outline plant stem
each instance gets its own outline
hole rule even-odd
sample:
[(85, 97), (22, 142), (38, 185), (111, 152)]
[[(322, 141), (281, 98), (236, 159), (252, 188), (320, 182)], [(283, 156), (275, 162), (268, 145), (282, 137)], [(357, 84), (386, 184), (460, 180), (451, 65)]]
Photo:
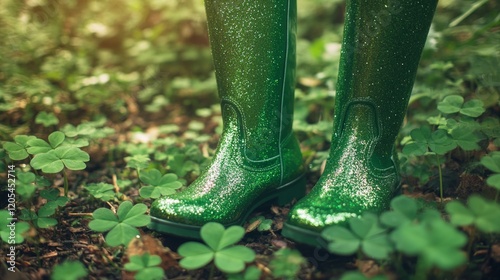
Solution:
[(436, 158), (438, 169), (439, 175), (439, 179), (440, 195), (441, 203), (443, 203), (443, 183), (442, 170), (441, 165), (439, 161), (439, 156), (440, 155), (436, 154)]
[(215, 270), (215, 266), (213, 262), (212, 263), (210, 267), (209, 277), (208, 279), (210, 280), (214, 278)]
[(63, 171), (64, 185), (64, 193), (67, 198), (68, 195), (68, 191), (69, 187), (67, 175), (66, 171), (63, 167)]
[(415, 280), (426, 280), (427, 278), (427, 270), (426, 263), (422, 256), (420, 256), (417, 261), (415, 272)]

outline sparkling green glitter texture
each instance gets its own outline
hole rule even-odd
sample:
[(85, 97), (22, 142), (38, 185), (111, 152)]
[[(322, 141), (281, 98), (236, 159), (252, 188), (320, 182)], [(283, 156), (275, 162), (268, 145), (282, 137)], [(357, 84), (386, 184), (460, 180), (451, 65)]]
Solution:
[(421, 54), (437, 3), (435, 0), (347, 0), (346, 15), (335, 106), (334, 133), (332, 139), (331, 149), (324, 173), (310, 193), (292, 208), (282, 234), (299, 242), (318, 245), (319, 241), (319, 233), (325, 226), (344, 223), (348, 218), (360, 215), (364, 211), (378, 212), (386, 210), (400, 183), (397, 160), (394, 151), (394, 143), (405, 115)]
[(246, 216), (257, 206), (271, 200), (275, 200), (279, 203), (286, 203), (294, 197), (304, 196), (305, 183), (302, 177), (302, 158), (298, 142), (292, 132), (295, 60), (296, 0), (205, 0), (210, 39), (212, 48), (223, 118), (223, 132), (214, 157), (208, 168), (189, 186), (182, 192), (156, 200), (151, 207), (152, 222), (149, 227), (156, 230), (182, 236), (199, 238), (199, 229), (203, 224), (212, 221), (227, 225), (243, 223)]

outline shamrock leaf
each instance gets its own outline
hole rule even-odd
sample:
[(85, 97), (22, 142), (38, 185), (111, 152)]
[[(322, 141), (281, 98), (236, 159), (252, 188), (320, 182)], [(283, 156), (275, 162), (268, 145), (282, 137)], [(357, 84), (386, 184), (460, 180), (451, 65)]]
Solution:
[(16, 244), (21, 244), (24, 240), (23, 234), (30, 229), (29, 223), (16, 221), (15, 224), (11, 224), (13, 216), (11, 214), (8, 210), (0, 210), (0, 237), (4, 242), (8, 243), (11, 238), (11, 230), (14, 230), (15, 236), (13, 239)]
[(85, 169), (86, 165), (84, 162), (86, 162), (90, 160), (89, 154), (83, 151), (78, 148), (69, 146), (62, 146), (44, 153), (38, 154), (32, 159), (30, 163), (32, 167), (36, 169), (40, 169), (46, 173), (56, 173), (61, 171), (65, 167), (71, 170), (81, 170)]
[(139, 179), (145, 184), (151, 186), (145, 186), (140, 189), (140, 193), (141, 197), (146, 198), (158, 198), (163, 195), (167, 195), (175, 193), (175, 190), (181, 187), (183, 184), (176, 180), (178, 179), (177, 175), (171, 173), (163, 175), (156, 168), (151, 170), (145, 171), (140, 174)]
[(40, 196), (43, 198), (47, 199), (47, 207), (51, 207), (55, 209), (59, 207), (65, 206), (69, 201), (69, 198), (68, 198), (64, 196), (60, 196), (60, 193), (58, 189), (55, 189), (51, 188), (53, 189), (44, 190), (40, 192)]
[(35, 192), (36, 188), (35, 182), (36, 178), (35, 174), (34, 174), (30, 172), (19, 172), (18, 174), (17, 172), (16, 190), (19, 195), (24, 199), (26, 199), (30, 198), (33, 194)]
[(362, 217), (358, 217), (349, 219), (350, 230), (347, 229), (341, 226), (334, 226), (326, 228), (322, 233), (323, 238), (330, 242), (328, 245), (328, 249), (330, 252), (344, 255), (349, 255), (354, 253), (360, 249), (368, 256), (375, 259), (387, 259), (389, 254), (393, 249), (390, 242), (385, 228), (380, 225), (376, 215), (369, 213), (365, 213)]
[(147, 206), (141, 203), (134, 205), (129, 201), (125, 201), (120, 204), (116, 216), (111, 210), (104, 208), (99, 208), (93, 212), (93, 219), (89, 224), (89, 228), (98, 232), (105, 232), (109, 231), (105, 238), (106, 242), (109, 246), (128, 245), (131, 239), (140, 234), (136, 227), (143, 227), (150, 223), (150, 216), (146, 215), (147, 210)]
[(449, 114), (458, 113), (462, 107), (464, 100), (462, 96), (456, 95), (449, 95), (444, 98), (441, 102), (439, 102), (437, 107), (439, 111), (445, 114)]
[(381, 214), (380, 219), (382, 223), (388, 226), (393, 227), (398, 227), (405, 223), (409, 223), (416, 219), (419, 209), (417, 203), (412, 199), (406, 196), (401, 195), (394, 198), (390, 204), (393, 211), (388, 211)]
[(467, 238), (465, 234), (459, 231), (449, 224), (440, 219), (433, 219), (424, 220), (422, 223), (406, 223), (399, 227), (391, 234), (391, 238), (395, 245), (397, 250), (411, 256), (417, 256), (423, 259), (423, 263), (446, 270), (452, 269), (466, 262), (466, 257), (464, 253), (459, 250), (466, 244)]
[(3, 144), (3, 148), (7, 151), (7, 155), (8, 153), (10, 159), (15, 160), (22, 160), (28, 157), (29, 155), (26, 149), (29, 147), (28, 142), (29, 140), (37, 138), (34, 136), (18, 135), (14, 137), (14, 142), (6, 142)]
[(473, 99), (464, 103), (463, 97), (458, 95), (449, 95), (442, 100), (438, 105), (438, 110), (446, 114), (460, 113), (460, 114), (472, 117), (479, 117), (485, 110), (484, 105), (482, 101), (477, 99)]
[(412, 140), (405, 145), (403, 149), (403, 153), (407, 155), (424, 155), (430, 150), (437, 154), (442, 155), (456, 148), (456, 143), (453, 142), (451, 138), (445, 130), (441, 129), (431, 132), (430, 127), (424, 126), (413, 130), (410, 133)]
[(87, 123), (83, 123), (85, 124), (81, 124), (76, 127), (70, 124), (65, 125), (62, 130), (67, 137), (85, 136), (89, 136), (93, 134), (94, 133), (96, 129), (91, 125)]
[(77, 280), (87, 276), (88, 274), (87, 270), (81, 262), (77, 261), (69, 261), (67, 260), (60, 264), (54, 267), (51, 279), (54, 280)]
[(28, 141), (29, 148), (27, 148), (28, 153), (35, 155), (48, 152), (60, 146), (65, 139), (65, 134), (59, 131), (57, 131), (52, 133), (48, 136), (48, 143), (42, 139), (36, 138)]
[(140, 280), (144, 279), (145, 280), (156, 279), (160, 280), (164, 278), (164, 273), (163, 269), (159, 266), (161, 263), (161, 258), (156, 255), (150, 255), (146, 253), (142, 255), (135, 255), (130, 257), (130, 262), (124, 265), (125, 270), (130, 271), (136, 271), (135, 279)]
[(126, 167), (138, 169), (142, 169), (146, 168), (149, 164), (150, 159), (148, 156), (144, 155), (135, 155), (133, 156), (125, 157), (125, 160), (127, 163)]
[(48, 113), (44, 111), (38, 113), (35, 119), (35, 123), (40, 124), (41, 124), (45, 127), (48, 127), (52, 125), (56, 125), (60, 122), (59, 121), (56, 116), (52, 112)]
[(95, 184), (88, 184), (88, 185), (84, 187), (91, 195), (98, 199), (100, 199), (104, 201), (108, 201), (114, 198), (115, 196), (114, 186), (110, 184), (104, 183), (99, 183)]
[(496, 233), (500, 232), (500, 224), (497, 219), (500, 215), (500, 206), (494, 202), (490, 202), (477, 195), (469, 196), (468, 203), (468, 207), (464, 206), (461, 202), (453, 201), (447, 204), (445, 208), (446, 210), (451, 216), (450, 222), (455, 225), (462, 226), (473, 225), (483, 232), (488, 233)]
[(22, 209), (21, 212), (21, 219), (25, 220), (29, 220), (33, 221), (34, 225), (39, 228), (48, 228), (56, 225), (57, 224), (57, 220), (53, 218), (49, 217), (52, 216), (55, 212), (56, 208), (46, 204), (39, 209), (37, 213), (33, 211), (26, 209)]
[(183, 244), (179, 247), (178, 252), (183, 258), (180, 262), (181, 266), (186, 269), (198, 269), (213, 261), (216, 267), (226, 273), (237, 273), (243, 271), (246, 262), (252, 262), (255, 258), (255, 253), (250, 249), (244, 246), (234, 244), (242, 238), (245, 232), (243, 228), (239, 226), (232, 226), (226, 229), (219, 223), (210, 222), (204, 225), (201, 229), (201, 237), (207, 245), (197, 242), (188, 242)]
[(272, 269), (274, 278), (275, 277), (287, 279), (296, 279), (297, 275), (300, 271), (302, 265), (306, 263), (306, 261), (299, 251), (286, 248), (282, 248), (274, 253), (274, 257), (270, 264), (270, 268)]
[(459, 127), (454, 129), (452, 129), (450, 134), (454, 142), (465, 151), (480, 150), (480, 145), (479, 147), (478, 142), (482, 140), (483, 138), (478, 135), (474, 130), (468, 129), (464, 127)]
[(500, 152), (494, 152), (482, 157), (480, 163), (490, 170), (496, 173), (500, 173)]

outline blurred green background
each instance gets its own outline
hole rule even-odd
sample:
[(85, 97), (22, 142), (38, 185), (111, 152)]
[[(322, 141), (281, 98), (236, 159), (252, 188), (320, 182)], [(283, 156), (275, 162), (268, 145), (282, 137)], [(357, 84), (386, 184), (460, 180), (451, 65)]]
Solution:
[[(210, 108), (200, 115), (217, 114), (216, 86), (207, 35), (203, 1), (199, 0), (3, 0), (0, 9), (0, 134), (4, 140), (21, 133), (36, 133), (39, 129), (33, 120), (41, 112), (53, 113), (63, 123), (78, 123), (102, 114), (112, 122), (121, 122), (134, 117), (168, 123), (177, 117), (194, 117), (196, 108)], [(428, 117), (421, 112), (426, 106), (448, 94), (459, 94), (482, 99), (486, 107), (497, 105), (500, 82), (500, 4), (496, 1), (441, 0), (422, 59), (412, 100), (419, 109), (411, 112), (411, 120)], [(295, 127), (305, 144), (316, 145), (330, 138), (333, 105), (344, 14), (344, 0), (298, 0), (299, 17), (297, 51), (298, 59)]]

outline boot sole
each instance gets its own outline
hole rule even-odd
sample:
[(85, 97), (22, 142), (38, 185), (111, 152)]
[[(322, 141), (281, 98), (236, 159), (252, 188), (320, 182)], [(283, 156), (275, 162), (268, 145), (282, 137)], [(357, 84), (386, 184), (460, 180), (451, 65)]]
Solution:
[[(249, 215), (257, 208), (267, 204), (272, 204), (274, 203), (282, 206), (293, 200), (294, 198), (299, 199), (305, 195), (305, 188), (306, 182), (304, 173), (292, 181), (279, 187), (270, 193), (265, 193), (259, 196), (251, 205), (252, 205), (238, 220), (224, 225), (226, 227), (234, 225), (243, 225)], [(147, 227), (155, 231), (188, 238), (197, 239), (201, 239), (200, 230), (202, 226), (185, 224), (166, 220), (151, 216), (151, 222)]]
[(321, 237), (321, 233), (316, 231), (311, 230), (302, 228), (298, 226), (292, 225), (286, 222), (285, 221), (281, 234), (285, 237), (301, 244), (305, 244), (314, 247), (327, 248), (327, 241)]

